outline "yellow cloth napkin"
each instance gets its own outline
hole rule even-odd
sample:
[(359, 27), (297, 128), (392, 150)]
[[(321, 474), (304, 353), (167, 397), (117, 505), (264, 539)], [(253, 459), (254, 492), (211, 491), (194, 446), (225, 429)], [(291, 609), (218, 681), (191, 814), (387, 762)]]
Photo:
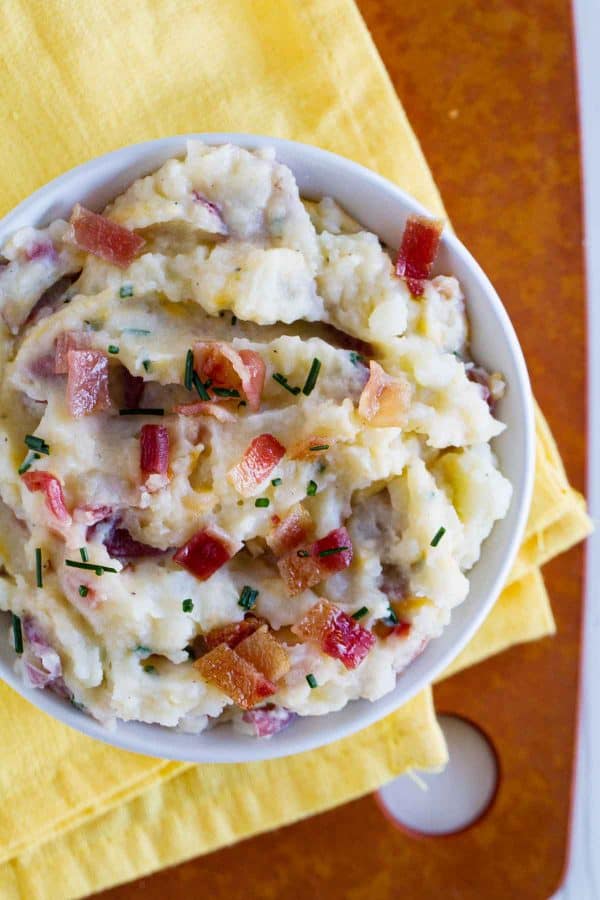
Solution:
[[(373, 168), (408, 190), (434, 213), (444, 214), (440, 199), (418, 144), (352, 0), (87, 0), (5, 0), (0, 6), (0, 101), (5, 114), (0, 136), (0, 213), (4, 213), (35, 188), (75, 164), (126, 143), (182, 132), (236, 130), (288, 137), (329, 148)], [(136, 756), (106, 747), (52, 721), (0, 684), (0, 896), (5, 900), (55, 900), (84, 895), (351, 799), (410, 768), (431, 768), (444, 763), (445, 749), (428, 690), (382, 722), (327, 748), (285, 760), (245, 765), (190, 766)], [(451, 668), (468, 665), (509, 645), (553, 632), (554, 624), (538, 565), (585, 536), (590, 530), (583, 499), (569, 488), (558, 453), (540, 414), (535, 496), (525, 541), (510, 583), (481, 630)]]

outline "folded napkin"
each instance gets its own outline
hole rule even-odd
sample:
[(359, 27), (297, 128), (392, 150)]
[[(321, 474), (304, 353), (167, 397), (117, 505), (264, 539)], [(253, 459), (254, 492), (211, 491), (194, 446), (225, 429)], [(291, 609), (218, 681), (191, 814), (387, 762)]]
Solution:
[[(0, 136), (0, 210), (2, 214), (40, 185), (76, 163), (128, 143), (181, 132), (234, 130), (277, 135), (317, 144), (361, 162), (401, 185), (434, 213), (443, 216), (442, 204), (417, 142), (352, 0), (107, 0), (4, 1), (0, 6), (3, 51), (0, 61), (0, 97), (5, 114)], [(406, 770), (441, 766), (447, 754), (428, 690), (383, 721), (329, 747), (287, 759), (242, 765), (192, 766), (136, 756), (99, 744), (47, 718), (5, 686), (0, 684), (0, 896), (5, 900), (56, 900), (81, 896), (352, 799)], [(569, 487), (555, 444), (540, 413), (535, 494), (525, 540), (510, 582), (483, 627), (451, 667), (451, 672), (513, 644), (551, 633), (555, 627), (538, 565), (584, 537), (590, 530), (583, 499)]]

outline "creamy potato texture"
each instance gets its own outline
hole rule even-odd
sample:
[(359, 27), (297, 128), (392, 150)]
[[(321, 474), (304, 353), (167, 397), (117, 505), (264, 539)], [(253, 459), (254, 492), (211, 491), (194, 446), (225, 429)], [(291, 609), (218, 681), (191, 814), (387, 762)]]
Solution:
[[(469, 591), (468, 570), (478, 561), (482, 543), (510, 504), (511, 486), (499, 471), (490, 442), (504, 428), (491, 411), (503, 382), (479, 369), (469, 358), (467, 317), (461, 287), (451, 274), (424, 279), (418, 295), (395, 270), (392, 254), (330, 199), (302, 201), (292, 173), (269, 153), (191, 143), (184, 159), (174, 159), (134, 183), (103, 212), (106, 219), (145, 241), (131, 257), (115, 262), (100, 240), (91, 250), (75, 220), (19, 231), (4, 245), (0, 282), (2, 373), (0, 404), (1, 563), (0, 608), (14, 613), (10, 628), (17, 666), (30, 686), (57, 691), (105, 723), (134, 719), (195, 732), (224, 717), (250, 733), (270, 735), (299, 715), (325, 714), (361, 697), (375, 700), (393, 688), (399, 674), (443, 628)], [(301, 624), (323, 599), (326, 616), (308, 630)], [(208, 574), (219, 552), (226, 557)], [(259, 692), (249, 698), (248, 678)]]

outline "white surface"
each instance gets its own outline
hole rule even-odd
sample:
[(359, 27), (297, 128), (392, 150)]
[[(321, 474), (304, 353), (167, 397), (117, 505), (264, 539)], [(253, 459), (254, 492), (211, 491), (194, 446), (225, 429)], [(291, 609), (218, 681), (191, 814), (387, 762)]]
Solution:
[(589, 540), (587, 556), (587, 583), (584, 634), (584, 655), (581, 714), (575, 800), (570, 860), (564, 885), (556, 896), (556, 900), (596, 900), (600, 897), (600, 526), (600, 385), (600, 35), (600, 0), (575, 0), (574, 6), (578, 57), (584, 174), (584, 194), (586, 221), (586, 245), (588, 292), (589, 411), (588, 476), (588, 495), (592, 515), (597, 525), (597, 531)]
[[(503, 371), (509, 388), (498, 406), (498, 417), (508, 425), (506, 432), (493, 443), (503, 472), (513, 484), (514, 496), (507, 518), (496, 525), (470, 575), (470, 597), (454, 611), (451, 624), (400, 677), (394, 690), (376, 702), (357, 701), (326, 717), (304, 717), (270, 740), (259, 740), (234, 732), (228, 724), (196, 736), (138, 723), (121, 723), (111, 733), (67, 702), (46, 691), (27, 689), (12, 671), (13, 654), (8, 644), (8, 630), (0, 621), (0, 676), (42, 709), (83, 732), (123, 748), (155, 756), (201, 762), (222, 762), (272, 758), (312, 749), (364, 728), (402, 705), (447, 666), (481, 624), (504, 583), (521, 540), (532, 489), (534, 436), (532, 400), (527, 373), (516, 335), (497, 294), (473, 258), (454, 235), (444, 233), (435, 271), (455, 274), (464, 287), (471, 324), (471, 344), (475, 359), (492, 371)], [(392, 247), (398, 245), (408, 213), (424, 211), (416, 202), (386, 180), (342, 157), (294, 142), (240, 135), (195, 135), (215, 143), (231, 140), (245, 147), (274, 146), (280, 160), (290, 166), (305, 197), (331, 194), (355, 217)], [(68, 218), (75, 201), (99, 209), (136, 178), (153, 170), (167, 158), (185, 151), (185, 135), (153, 141), (116, 151), (71, 170), (31, 196), (0, 222), (0, 242), (20, 226), (44, 224), (58, 216)]]
[(398, 823), (418, 832), (429, 835), (441, 835), (454, 833), (472, 824), (489, 806), (494, 794), (499, 774), (496, 755), (487, 738), (479, 729), (465, 720), (455, 716), (441, 715), (439, 721), (448, 744), (449, 762), (445, 769), (438, 774), (420, 773), (419, 778), (427, 785), (425, 790), (417, 781), (406, 776), (401, 776), (384, 786), (378, 793), (379, 799), (388, 812)]

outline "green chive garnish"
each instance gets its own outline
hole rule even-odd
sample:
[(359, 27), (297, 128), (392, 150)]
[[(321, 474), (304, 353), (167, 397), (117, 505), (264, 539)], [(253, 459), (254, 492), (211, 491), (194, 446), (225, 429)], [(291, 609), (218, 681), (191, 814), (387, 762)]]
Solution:
[(282, 480), (279, 476), (271, 481), (271, 484), (275, 487), (279, 486), (282, 484)]
[(119, 353), (119, 347), (118, 345), (110, 344), (107, 349), (108, 349), (108, 353), (112, 354), (114, 355)]
[(324, 549), (318, 553), (319, 557), (325, 557), (339, 553), (340, 553), (349, 549), (347, 546), (339, 546), (334, 548)]
[(164, 416), (164, 408), (136, 408), (132, 409), (126, 408), (119, 410), (119, 416), (141, 415)]
[(38, 588), (43, 588), (42, 565), (42, 553), (41, 548), (35, 548), (35, 562), (36, 580), (36, 584)]
[(12, 612), (12, 626), (15, 652), (19, 655), (23, 653), (23, 638), (22, 634), (21, 621), (19, 617)]
[(306, 679), (311, 689), (314, 689), (318, 687), (318, 683), (315, 677), (311, 672), (310, 674), (306, 675)]
[(183, 648), (186, 653), (188, 654), (188, 658), (191, 660), (195, 660), (196, 657), (195, 652), (193, 646), (188, 644)]
[(72, 567), (93, 571), (98, 575), (102, 575), (102, 572), (117, 573), (117, 569), (98, 564), (86, 562), (82, 562), (75, 560), (69, 560), (65, 560), (65, 565)]
[(431, 541), (431, 546), (436, 548), (437, 546), (446, 532), (445, 527), (441, 526), (436, 533)]
[(143, 336), (152, 334), (151, 330), (144, 329), (132, 327), (128, 327), (121, 330), (121, 334), (128, 334), (136, 336)]
[(220, 388), (212, 388), (213, 392), (218, 396), (226, 398), (239, 398), (240, 396), (239, 391), (232, 389)]
[(89, 562), (89, 557), (88, 552), (86, 547), (82, 547), (81, 546), (80, 551), (81, 560), (85, 562)]
[(151, 654), (152, 652), (151, 648), (148, 647), (144, 645), (138, 645), (134, 648), (134, 652), (145, 655)]
[(29, 434), (24, 437), (24, 442), (30, 450), (47, 455), (50, 455), (50, 446), (41, 438)]
[(119, 290), (119, 297), (124, 298), (132, 297), (134, 293), (133, 287), (130, 283), (126, 285), (122, 285)]
[(269, 498), (257, 498), (255, 501), (255, 507), (262, 508), (266, 508), (270, 505), (270, 501)]
[(312, 362), (311, 367), (302, 391), (307, 397), (314, 389), (321, 367), (321, 363), (318, 358), (314, 358)]
[(366, 615), (367, 615), (369, 611), (367, 607), (363, 606), (354, 613), (353, 612), (352, 617), (354, 620), (358, 620), (362, 618)]
[(259, 591), (250, 587), (247, 584), (242, 590), (239, 598), (238, 603), (243, 609), (249, 610), (254, 607)]
[(364, 357), (360, 354), (355, 351), (350, 351), (350, 360), (353, 365), (357, 365), (359, 363), (364, 363)]
[(182, 601), (182, 611), (188, 613), (193, 611), (194, 604), (192, 598), (187, 598)]
[(297, 551), (297, 556), (302, 558), (306, 558), (310, 556), (310, 555), (309, 551), (302, 549), (301, 549)]
[(388, 612), (387, 616), (383, 618), (384, 623), (388, 625), (395, 625), (399, 624), (399, 620), (391, 605), (388, 608)]
[(192, 371), (192, 382), (198, 394), (203, 401), (209, 401), (210, 397), (206, 389), (210, 382), (203, 384), (198, 375), (195, 371)]
[(88, 587), (82, 584), (81, 583), (78, 590), (81, 597), (85, 597), (88, 595), (89, 591)]
[(330, 444), (321, 444), (319, 445), (314, 445), (309, 447), (309, 451), (315, 452), (318, 451), (323, 451), (329, 449)]
[(149, 674), (158, 674), (155, 666), (150, 664), (148, 664), (143, 666), (144, 671)]
[(289, 385), (286, 377), (279, 373), (275, 373), (271, 376), (274, 380), (289, 392), (295, 396), (299, 394), (301, 390), (299, 387), (294, 387)]
[(194, 360), (193, 355), (193, 351), (189, 348), (186, 354), (184, 374), (184, 385), (188, 390), (192, 390), (193, 364)]
[(30, 451), (21, 465), (17, 470), (19, 475), (21, 475), (28, 471), (31, 466), (35, 460), (40, 458), (39, 454)]
[(231, 325), (234, 326), (237, 324), (237, 316), (234, 314), (233, 313), (231, 320)]
[(310, 480), (307, 486), (307, 496), (312, 496), (316, 495), (318, 487), (317, 483), (313, 480)]
[(142, 360), (142, 364), (146, 372), (149, 372), (151, 367), (151, 360), (147, 359)]

